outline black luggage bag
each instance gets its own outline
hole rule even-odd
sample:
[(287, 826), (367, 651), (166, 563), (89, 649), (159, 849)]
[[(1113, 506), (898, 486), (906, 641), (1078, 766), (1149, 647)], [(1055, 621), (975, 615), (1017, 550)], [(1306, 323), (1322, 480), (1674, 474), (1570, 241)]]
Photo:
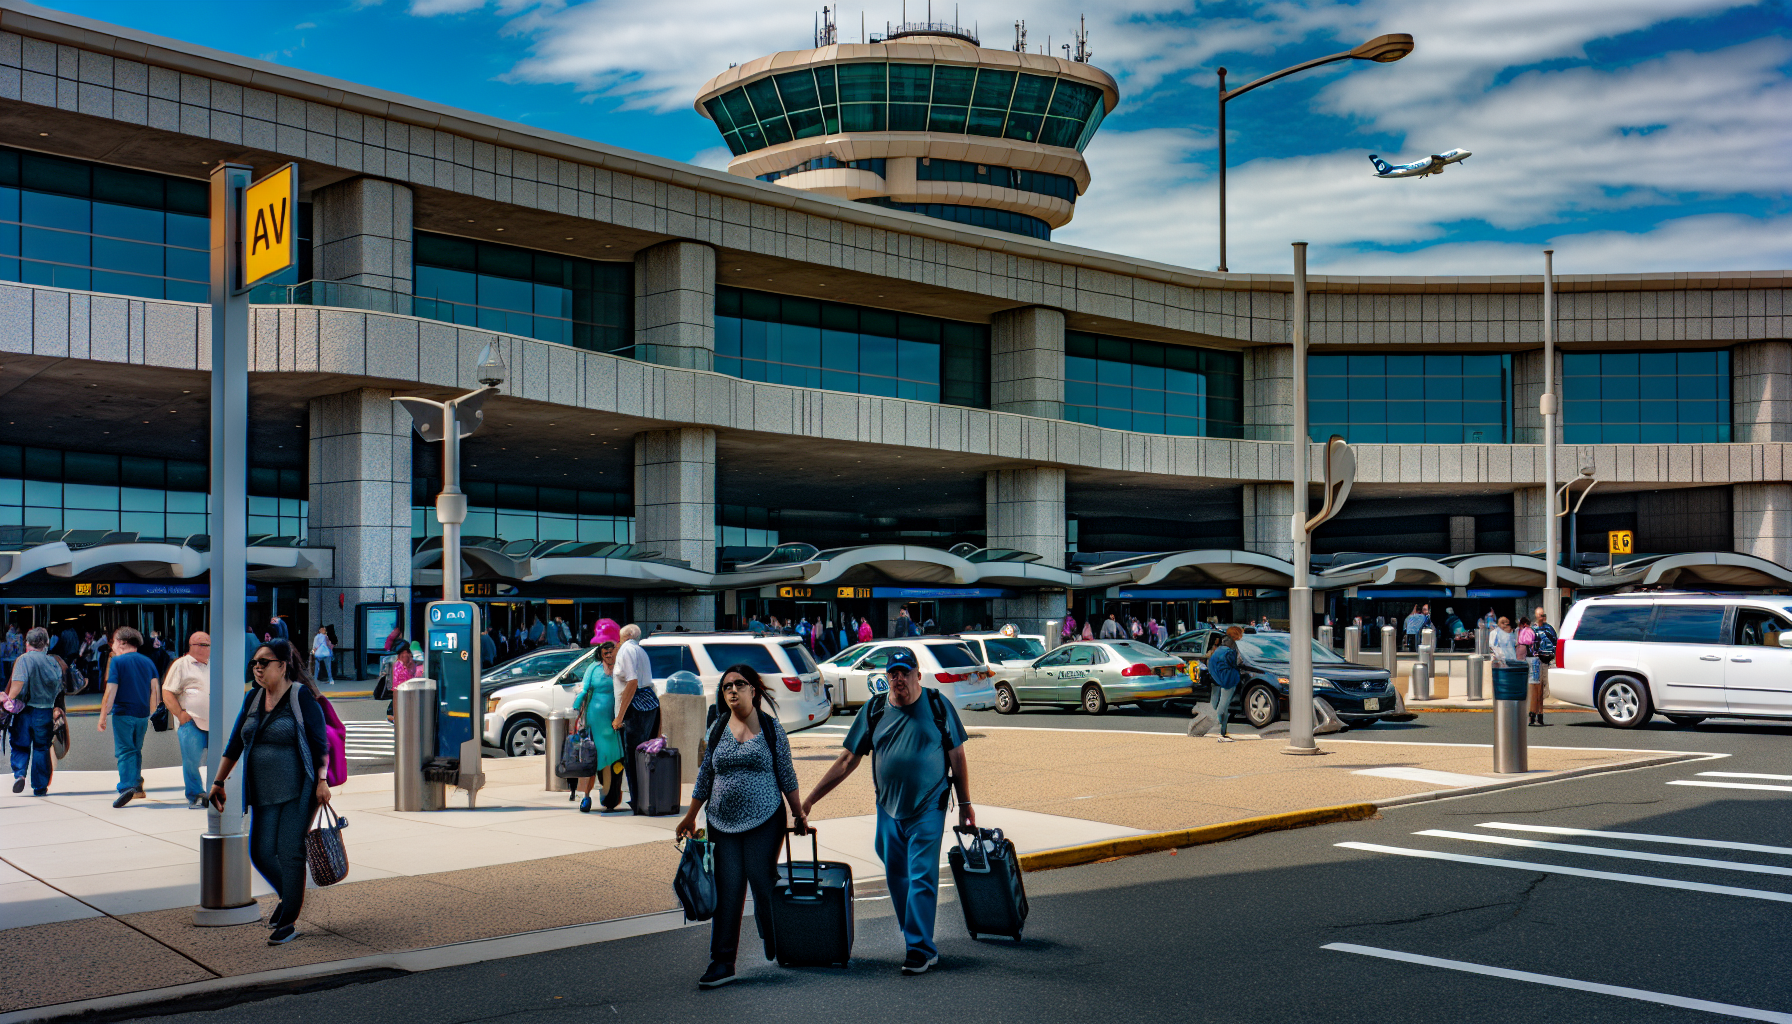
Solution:
[(1005, 838), (1000, 829), (979, 829), (956, 825), (953, 831), (958, 844), (948, 851), (948, 860), (969, 933), (974, 940), (979, 935), (1000, 935), (1019, 940), (1029, 911), (1021, 870), (1014, 844)]
[(850, 959), (854, 936), (854, 909), (851, 865), (820, 861), (816, 831), (811, 827), (812, 860), (799, 862), (791, 859), (790, 838), (786, 835), (786, 860), (778, 866), (779, 877), (774, 890), (774, 905), (770, 909), (776, 958), (780, 966), (846, 966)]
[(636, 802), (637, 814), (648, 816), (663, 816), (682, 812), (681, 789), (681, 758), (677, 748), (665, 747), (654, 751), (637, 749), (633, 753), (636, 758), (635, 783), (642, 789)]

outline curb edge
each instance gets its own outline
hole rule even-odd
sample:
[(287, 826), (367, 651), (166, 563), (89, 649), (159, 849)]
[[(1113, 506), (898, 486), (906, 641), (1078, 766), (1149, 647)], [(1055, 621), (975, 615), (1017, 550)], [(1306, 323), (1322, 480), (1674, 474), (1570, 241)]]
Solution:
[(1378, 813), (1375, 803), (1354, 803), (1284, 812), (1187, 829), (1137, 835), (1021, 855), (1019, 859), (1023, 872), (1036, 872), (1159, 851), (1207, 844), (1264, 833), (1322, 824), (1366, 819)]

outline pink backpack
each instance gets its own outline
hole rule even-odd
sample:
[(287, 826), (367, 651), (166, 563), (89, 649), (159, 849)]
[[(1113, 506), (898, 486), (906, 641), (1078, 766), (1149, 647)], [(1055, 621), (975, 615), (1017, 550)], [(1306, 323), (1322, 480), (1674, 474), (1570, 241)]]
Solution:
[(343, 785), (348, 777), (346, 750), (347, 731), (328, 699), (320, 696), (317, 700), (321, 707), (326, 721), (326, 730), (329, 740), (329, 748), (326, 781), (329, 786), (336, 787)]

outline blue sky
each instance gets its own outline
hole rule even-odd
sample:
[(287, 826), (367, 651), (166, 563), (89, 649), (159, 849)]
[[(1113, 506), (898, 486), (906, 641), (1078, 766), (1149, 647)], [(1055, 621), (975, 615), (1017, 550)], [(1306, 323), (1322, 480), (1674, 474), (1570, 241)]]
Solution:
[[(1560, 273), (1792, 269), (1792, 25), (1786, 0), (1362, 0), (1358, 3), (1142, 1), (1112, 7), (1045, 0), (960, 4), (961, 20), (980, 23), (985, 46), (1011, 45), (1015, 18), (1027, 20), (1030, 43), (1068, 40), (1079, 13), (1088, 14), (1094, 62), (1120, 79), (1123, 101), (1087, 151), (1094, 182), (1058, 241), (1206, 269), (1216, 264), (1214, 67), (1227, 65), (1231, 85), (1390, 30), (1414, 34), (1418, 49), (1398, 64), (1347, 62), (1276, 83), (1228, 105), (1230, 265), (1235, 272), (1285, 272), (1290, 240), (1310, 241), (1314, 268), (1335, 273), (1498, 274), (1537, 272), (1542, 246), (1554, 245)], [(641, 151), (720, 168), (728, 159), (711, 124), (690, 108), (697, 86), (732, 62), (809, 45), (817, 3), (721, 0), (232, 0), (37, 0), (59, 9)], [(1372, 178), (1368, 153), (1407, 160), (1461, 146), (1476, 155), (1440, 176), (1400, 182)], [(874, 30), (902, 15), (900, 1), (864, 13)], [(859, 9), (841, 14), (841, 41), (858, 40)], [(908, 0), (916, 17), (927, 0)]]

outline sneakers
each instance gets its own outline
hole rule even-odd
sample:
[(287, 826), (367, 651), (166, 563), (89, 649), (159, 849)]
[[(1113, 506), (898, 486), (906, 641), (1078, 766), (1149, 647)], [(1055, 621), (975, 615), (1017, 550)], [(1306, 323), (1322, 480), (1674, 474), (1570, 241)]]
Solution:
[(26, 778), (23, 776), (16, 777), (12, 787), (12, 792), (15, 794), (21, 793), (26, 785)]
[(189, 797), (188, 804), (189, 809), (203, 809), (205, 806), (205, 799), (202, 795), (201, 797)]
[(906, 976), (913, 976), (923, 974), (930, 968), (938, 964), (938, 955), (929, 957), (917, 950), (909, 950), (901, 969), (901, 973)]
[(289, 924), (278, 927), (271, 932), (267, 941), (269, 946), (276, 946), (289, 943), (298, 937), (295, 926)]
[(138, 795), (137, 790), (127, 790), (119, 794), (112, 805), (115, 808), (121, 808), (125, 806), (134, 798)]
[(699, 987), (705, 989), (718, 987), (730, 983), (736, 979), (734, 965), (713, 960), (708, 969), (698, 982)]
[(1227, 743), (1235, 742), (1234, 738), (1222, 734), (1216, 738), (1216, 742)]

